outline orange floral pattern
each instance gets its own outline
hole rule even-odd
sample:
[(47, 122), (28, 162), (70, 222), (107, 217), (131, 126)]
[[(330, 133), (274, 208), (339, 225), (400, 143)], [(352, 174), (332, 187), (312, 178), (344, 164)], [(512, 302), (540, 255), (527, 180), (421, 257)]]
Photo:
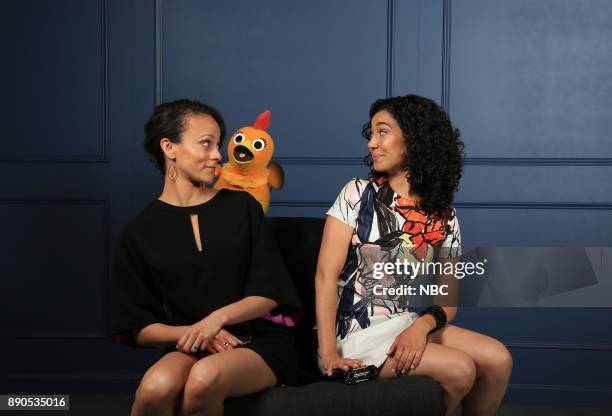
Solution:
[(414, 200), (402, 197), (398, 195), (395, 198), (395, 205), (393, 209), (400, 214), (405, 220), (402, 230), (410, 235), (410, 239), (414, 244), (410, 251), (418, 260), (423, 261), (427, 253), (428, 245), (434, 247), (438, 246), (443, 243), (446, 236), (443, 219), (436, 217), (435, 213), (427, 215), (427, 213), (419, 209), (417, 202)]

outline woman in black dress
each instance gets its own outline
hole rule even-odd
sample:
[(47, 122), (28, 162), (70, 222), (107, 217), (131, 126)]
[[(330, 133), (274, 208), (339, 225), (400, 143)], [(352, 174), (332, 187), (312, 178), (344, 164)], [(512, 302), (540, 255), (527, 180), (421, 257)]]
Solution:
[(286, 327), (292, 324), (291, 314), (299, 311), (300, 304), (287, 271), (266, 227), (261, 207), (248, 193), (224, 190), (216, 191), (206, 186), (214, 180), (225, 130), (223, 119), (215, 109), (197, 101), (179, 100), (157, 106), (145, 127), (145, 148), (164, 176), (164, 187), (160, 197), (152, 202), (124, 228), (116, 250), (113, 268), (112, 304), (112, 331), (114, 339), (124, 341), (130, 337), (138, 345), (167, 345), (166, 353), (146, 372), (136, 392), (132, 415), (171, 415), (178, 411), (185, 415), (222, 415), (224, 398), (252, 393), (281, 384), (292, 384), (296, 377), (297, 353), (292, 335)]

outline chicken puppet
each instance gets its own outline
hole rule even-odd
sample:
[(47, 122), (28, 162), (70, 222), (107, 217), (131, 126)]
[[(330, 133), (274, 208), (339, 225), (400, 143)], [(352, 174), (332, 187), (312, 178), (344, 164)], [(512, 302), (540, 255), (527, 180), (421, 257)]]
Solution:
[(271, 114), (270, 110), (266, 110), (258, 116), (253, 126), (243, 127), (239, 129), (232, 135), (228, 145), (228, 155), (229, 161), (222, 166), (218, 166), (215, 173), (218, 178), (213, 189), (220, 189), (241, 190), (250, 193), (262, 206), (264, 213), (268, 214), (270, 198), (270, 189), (281, 189), (284, 181), (284, 172), (279, 164), (271, 160), (274, 150), (274, 143), (271, 137), (265, 130), (269, 127)]

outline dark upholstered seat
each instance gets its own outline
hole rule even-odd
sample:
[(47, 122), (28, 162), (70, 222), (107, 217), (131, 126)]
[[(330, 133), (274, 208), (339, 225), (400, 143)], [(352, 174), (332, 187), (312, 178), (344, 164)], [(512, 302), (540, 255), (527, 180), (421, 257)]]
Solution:
[(364, 415), (444, 415), (443, 387), (431, 379), (419, 376), (408, 376), (391, 380), (375, 380), (352, 386), (324, 380), (317, 368), (315, 359), (316, 345), (316, 334), (312, 329), (315, 323), (315, 300), (314, 277), (323, 228), (324, 220), (316, 218), (278, 218), (268, 218), (268, 223), (276, 239), (277, 244), (294, 281), (304, 307), (304, 313), (295, 329), (295, 334), (300, 352), (300, 387), (278, 387), (257, 394), (226, 400), (225, 415), (246, 415), (268, 416), (289, 414), (296, 415), (339, 415), (344, 414), (353, 416)]

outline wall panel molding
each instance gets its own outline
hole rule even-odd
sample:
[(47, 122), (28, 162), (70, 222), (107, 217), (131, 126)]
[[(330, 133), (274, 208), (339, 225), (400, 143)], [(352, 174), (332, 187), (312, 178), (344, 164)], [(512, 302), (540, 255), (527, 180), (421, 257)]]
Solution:
[(456, 202), (452, 205), (457, 208), (496, 209), (542, 209), (547, 210), (552, 209), (577, 210), (581, 209), (592, 210), (612, 210), (612, 203), (565, 203), (543, 202)]
[(101, 35), (102, 43), (101, 47), (102, 55), (102, 81), (102, 124), (101, 128), (102, 142), (102, 150), (99, 162), (109, 163), (109, 157), (108, 122), (108, 70), (108, 9), (107, 0), (100, 0), (102, 9), (101, 14)]
[[(553, 209), (574, 210), (612, 210), (612, 203), (562, 203), (540, 202), (482, 202), (457, 202), (453, 203), (453, 207), (457, 208), (478, 209), (541, 209), (548, 210)], [(288, 200), (281, 200), (271, 201), (270, 205), (280, 207), (328, 207), (332, 205), (334, 201), (330, 200), (303, 200), (292, 199)]]
[[(529, 1), (499, 2), (476, 1), (468, 3), (443, 0), (444, 16), (443, 22), (444, 48), (452, 54), (452, 61), (443, 59), (443, 72), (452, 70), (448, 88), (452, 90), (452, 102), (447, 109), (459, 128), (467, 134), (471, 150), (478, 150), (470, 163), (481, 165), (536, 165), (611, 166), (612, 157), (598, 157), (609, 155), (608, 143), (605, 139), (608, 123), (605, 113), (609, 103), (603, 68), (609, 67), (610, 55), (601, 48), (601, 42), (609, 33), (604, 23), (612, 10), (605, 2), (595, 2), (588, 7), (572, 2), (542, 2), (538, 8), (531, 7)], [(520, 105), (522, 101), (534, 107), (535, 118)], [(445, 29), (456, 23), (452, 30), (452, 52)], [(571, 32), (562, 28), (567, 26), (576, 28)], [(567, 107), (563, 102), (566, 98), (572, 102)], [(554, 4), (555, 13), (546, 12)], [(445, 96), (444, 76), (442, 97)]]
[(535, 384), (531, 384), (513, 383), (509, 385), (509, 389), (526, 390), (545, 390), (563, 392), (571, 391), (580, 392), (593, 392), (612, 393), (612, 387), (608, 386), (587, 386), (573, 385), (557, 384), (553, 385)]
[(588, 166), (612, 166), (612, 158), (518, 158), (514, 157), (504, 158), (494, 158), (477, 157), (473, 158), (465, 158), (465, 165), (505, 166)]
[(20, 374), (6, 374), (6, 373), (0, 376), (0, 381), (5, 380), (35, 380), (39, 379), (54, 380), (84, 380), (82, 381), (91, 380), (132, 380), (139, 381), (142, 377), (143, 374), (121, 374), (111, 373), (107, 374), (101, 373), (83, 373), (77, 374), (55, 373)]
[[(511, 157), (507, 158), (488, 158), (476, 157), (474, 158), (466, 157), (464, 161), (464, 165), (491, 166), (612, 166), (612, 158), (515, 158)], [(364, 166), (364, 159), (359, 157), (331, 157), (321, 156), (293, 157), (290, 156), (274, 158), (274, 160), (282, 164), (291, 165), (349, 165)]]
[(154, 75), (155, 82), (154, 89), (155, 105), (160, 105), (163, 101), (163, 27), (163, 7), (162, 0), (155, 0), (155, 30), (154, 34), (155, 42), (155, 77)]
[(501, 341), (507, 348), (524, 349), (536, 349), (559, 350), (569, 350), (576, 351), (580, 350), (593, 351), (612, 351), (612, 344), (593, 344), (571, 343), (534, 342), (517, 341)]
[(443, 0), (443, 4), (442, 41), (442, 46), (441, 91), (441, 105), (450, 115), (450, 79), (451, 49), (451, 0)]
[(8, 154), (0, 155), (0, 163), (105, 163), (109, 163), (108, 119), (108, 13), (107, 0), (99, 0), (100, 14), (100, 25), (101, 43), (100, 47), (101, 53), (101, 86), (100, 97), (101, 101), (100, 146), (100, 153), (96, 155), (55, 155), (47, 156), (39, 155), (27, 156), (16, 154), (12, 155)]
[[(609, 407), (612, 394), (612, 387), (599, 385), (546, 384), (510, 383), (504, 399), (504, 403), (521, 404), (529, 404), (541, 406), (547, 405), (556, 406), (586, 406)], [(568, 377), (568, 382), (572, 379)], [(522, 413), (518, 408), (518, 413)]]
[[(100, 274), (103, 277), (100, 283), (102, 300), (103, 305), (108, 305), (110, 286), (109, 282), (110, 270), (110, 203), (108, 199), (42, 199), (0, 199), (0, 205), (19, 205), (42, 206), (48, 205), (59, 206), (95, 206), (102, 207), (103, 211), (102, 225), (103, 229), (103, 243), (104, 251), (101, 255), (102, 259), (103, 269)], [(44, 330), (40, 331), (24, 330), (24, 332), (6, 331), (0, 331), (0, 339), (8, 340), (45, 339), (108, 339), (107, 327), (108, 322), (107, 311), (103, 309), (102, 314), (105, 318), (102, 328), (98, 328), (94, 330), (70, 332)]]
[(60, 333), (51, 331), (28, 331), (28, 334), (20, 333), (2, 332), (0, 335), (0, 339), (5, 340), (29, 340), (33, 339), (46, 340), (64, 340), (66, 339), (75, 340), (108, 339), (109, 337), (107, 333), (103, 331), (87, 332), (64, 332)]
[(395, 28), (395, 0), (387, 0), (387, 47), (386, 80), (386, 97), (388, 98), (393, 95), (394, 87), (394, 60), (395, 52), (394, 48)]
[(286, 165), (364, 165), (364, 159), (357, 157), (322, 157), (312, 156), (310, 157), (278, 157), (273, 159), (277, 162)]

